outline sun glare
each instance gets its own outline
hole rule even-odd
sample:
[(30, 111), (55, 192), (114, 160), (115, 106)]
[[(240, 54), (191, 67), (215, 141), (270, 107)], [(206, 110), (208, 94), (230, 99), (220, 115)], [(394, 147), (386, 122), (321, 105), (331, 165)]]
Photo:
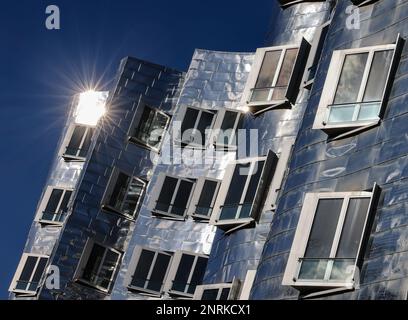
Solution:
[(106, 110), (105, 107), (108, 92), (104, 91), (98, 91), (90, 90), (80, 94), (79, 101), (75, 114), (75, 122), (79, 124), (89, 125), (94, 126), (98, 123), (99, 119), (104, 115)]

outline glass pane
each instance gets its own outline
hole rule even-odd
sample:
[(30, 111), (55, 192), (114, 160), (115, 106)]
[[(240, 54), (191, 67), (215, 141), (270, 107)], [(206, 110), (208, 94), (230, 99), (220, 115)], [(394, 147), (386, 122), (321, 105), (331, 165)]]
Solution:
[(182, 255), (177, 271), (175, 278), (173, 282), (172, 289), (173, 290), (181, 292), (185, 292), (188, 281), (194, 261), (195, 257), (191, 255), (186, 254), (182, 254)]
[(88, 151), (90, 147), (91, 141), (93, 135), (94, 129), (90, 128), (89, 129), (86, 135), (82, 146), (79, 155), (80, 157), (84, 157), (86, 156)]
[(265, 161), (259, 161), (254, 164), (254, 169), (253, 173), (250, 178), (250, 180), (244, 201), (244, 205), (241, 209), (240, 216), (240, 218), (245, 218), (249, 217), (251, 213), (250, 210), (252, 206), (260, 180), (260, 179)]
[(191, 294), (194, 294), (197, 285), (200, 285), (202, 282), (206, 268), (208, 259), (203, 257), (198, 257), (197, 263), (196, 263), (195, 267), (187, 292)]
[(354, 273), (354, 269), (355, 259), (337, 259), (335, 260), (334, 261), (333, 266), (331, 271), (330, 280), (335, 280), (350, 281), (353, 279)]
[(271, 89), (267, 88), (269, 89), (256, 89), (252, 90), (251, 98), (250, 101), (252, 102), (265, 101), (269, 101), (269, 94), (271, 91)]
[(63, 190), (59, 189), (53, 189), (45, 209), (45, 213), (53, 214), (57, 213), (58, 207), (58, 205), (63, 194)]
[(139, 127), (135, 131), (134, 135), (135, 137), (149, 146), (156, 148), (158, 148), (162, 139), (162, 137), (166, 128), (168, 118), (163, 114), (149, 107), (145, 107), (140, 122)]
[(151, 251), (143, 249), (141, 252), (140, 259), (139, 257), (138, 263), (132, 278), (131, 285), (137, 287), (144, 288), (146, 283), (151, 266), (155, 253)]
[(181, 179), (179, 186), (171, 211), (172, 214), (177, 214), (175, 215), (183, 216), (185, 212), (190, 196), (193, 185), (193, 183), (188, 181), (182, 180)]
[(94, 244), (91, 252), (85, 267), (81, 278), (91, 283), (95, 283), (97, 279), (97, 273), (100, 265), (105, 251), (105, 248), (97, 244)]
[(328, 122), (330, 123), (334, 123), (349, 122), (353, 121), (356, 105), (349, 105), (345, 106), (332, 106), (330, 109), (330, 113)]
[(228, 300), (229, 295), (230, 291), (230, 288), (223, 288), (221, 292), (221, 294), (219, 300)]
[(211, 214), (212, 208), (212, 202), (214, 198), (216, 189), (218, 184), (216, 181), (206, 180), (204, 183), (198, 202), (195, 213), (198, 214), (208, 216)]
[(76, 126), (72, 134), (71, 139), (67, 147), (65, 154), (75, 156), (79, 155), (79, 151), (83, 137), (86, 131), (86, 127), (82, 126)]
[(238, 114), (235, 112), (230, 111), (226, 111), (220, 128), (220, 132), (217, 138), (217, 143), (219, 144), (223, 144), (228, 145), (232, 144), (232, 141), (230, 141), (232, 135), (235, 131), (234, 124), (235, 126), (236, 119)]
[(118, 175), (112, 194), (109, 200), (109, 205), (120, 211), (121, 211), (123, 202), (125, 197), (129, 182), (130, 182), (130, 177), (124, 173), (120, 172)]
[(168, 212), (171, 201), (178, 181), (176, 178), (170, 177), (165, 177), (165, 178), (159, 197), (155, 208), (158, 210), (165, 212)]
[(219, 289), (206, 289), (205, 291), (204, 289), (202, 295), (201, 300), (217, 300), (218, 294)]
[(336, 93), (334, 101), (334, 104), (338, 104), (349, 103), (357, 102), (358, 94), (360, 89), (363, 76), (368, 56), (368, 53), (360, 53), (356, 54), (346, 55)]
[(206, 140), (206, 136), (205, 134), (206, 129), (210, 129), (214, 115), (211, 113), (206, 112), (202, 112), (201, 115), (200, 119), (197, 125), (197, 131), (194, 140), (195, 143), (204, 145)]
[(369, 76), (363, 101), (381, 101), (384, 91), (394, 51), (395, 50), (388, 50), (386, 51), (379, 51), (375, 52), (373, 60), (371, 67)]
[(366, 103), (360, 105), (360, 109), (359, 113), (358, 118), (359, 121), (372, 120), (378, 119), (378, 117), (380, 109), (381, 104), (379, 103)]
[(38, 264), (32, 279), (31, 281), (34, 286), (35, 284), (35, 287), (38, 287), (38, 285), (44, 273), (48, 260), (48, 259), (44, 257), (40, 257), (39, 260)]
[(286, 50), (286, 52), (281, 69), (279, 75), (276, 85), (276, 87), (285, 87), (284, 89), (280, 88), (275, 89), (273, 93), (272, 100), (281, 100), (285, 99), (286, 88), (287, 88), (293, 68), (297, 56), (298, 50), (299, 49), (295, 48), (293, 49)]
[(181, 125), (181, 131), (182, 137), (180, 138), (186, 138), (185, 136), (183, 137), (183, 134), (186, 130), (195, 128), (195, 124), (199, 113), (199, 110), (190, 108), (187, 108), (186, 111), (184, 118)]
[(298, 278), (301, 279), (312, 280), (316, 280), (320, 279), (321, 280), (325, 278), (325, 274), (327, 269), (328, 261), (327, 259), (304, 259), (301, 263), (301, 267)]
[(62, 213), (66, 213), (68, 211), (68, 207), (69, 201), (71, 197), (72, 193), (72, 191), (66, 191), (65, 193), (59, 209), (59, 212)]
[(273, 84), (273, 79), (274, 79), (277, 67), (282, 51), (283, 50), (279, 50), (275, 51), (268, 51), (265, 53), (263, 62), (260, 69), (257, 81), (255, 85), (255, 88), (260, 88), (271, 87)]
[(220, 220), (235, 219), (236, 214), (241, 200), (242, 195), (248, 175), (251, 163), (246, 163), (242, 164), (236, 164), (230, 184), (222, 209), (220, 216)]
[(142, 114), (138, 128), (137, 127), (134, 133), (134, 136), (143, 142), (147, 143), (149, 141), (152, 122), (153, 122), (155, 111), (148, 107), (145, 107)]
[(131, 182), (124, 201), (122, 208), (122, 212), (129, 215), (134, 216), (136, 211), (139, 200), (143, 192), (144, 188), (144, 184), (136, 178), (132, 178)]
[(22, 290), (26, 290), (29, 289), (30, 280), (34, 270), (34, 268), (39, 258), (38, 257), (28, 256), (22, 271), (16, 284), (16, 289)]
[(161, 292), (162, 287), (163, 285), (163, 281), (166, 274), (171, 257), (168, 255), (158, 253), (158, 255), (148, 283), (147, 285), (147, 289), (159, 292)]
[(112, 280), (119, 258), (119, 254), (111, 250), (108, 250), (106, 254), (104, 259), (103, 264), (98, 275), (98, 278), (97, 285), (101, 286), (102, 288), (109, 289), (111, 282), (111, 278)]

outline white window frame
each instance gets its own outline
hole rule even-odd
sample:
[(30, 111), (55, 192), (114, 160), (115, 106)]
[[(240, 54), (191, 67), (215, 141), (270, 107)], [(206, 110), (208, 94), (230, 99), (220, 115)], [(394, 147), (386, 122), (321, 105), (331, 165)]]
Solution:
[(186, 251), (176, 251), (174, 254), (170, 269), (168, 275), (165, 286), (165, 291), (169, 293), (169, 295), (174, 296), (178, 296), (188, 298), (193, 298), (194, 294), (189, 294), (188, 292), (184, 292), (172, 290), (173, 282), (176, 276), (183, 253), (184, 254), (196, 257), (195, 258), (192, 267), (190, 270), (189, 276), (187, 281), (187, 285), (190, 284), (191, 279), (193, 275), (197, 262), (199, 257), (206, 258), (208, 262), (209, 256), (204, 254), (197, 253)]
[[(220, 180), (214, 178), (204, 177), (200, 176), (197, 180), (191, 197), (190, 204), (188, 208), (188, 215), (196, 219), (207, 220), (211, 219), (211, 215), (215, 208), (215, 205), (218, 193), (220, 188), (221, 182)], [(211, 203), (212, 208), (211, 212), (209, 216), (202, 215), (195, 212), (196, 211), (196, 207), (203, 191), (203, 188), (206, 181), (212, 181), (217, 183), (213, 197)]]
[[(404, 40), (398, 35), (397, 41), (393, 44), (379, 45), (361, 48), (357, 48), (333, 51), (333, 52), (326, 79), (322, 92), (315, 119), (312, 129), (320, 129), (328, 132), (341, 133), (340, 138), (343, 136), (343, 131), (347, 131), (355, 129), (358, 130), (376, 125), (380, 122), (383, 114), (387, 98), (392, 85), (392, 79), (396, 69), (398, 60), (401, 52)], [(347, 55), (365, 53), (369, 54), (366, 64), (362, 82), (365, 85), (361, 85), (356, 104), (362, 103), (361, 101), (365, 91), (371, 67), (372, 61), (375, 51), (394, 50), (390, 68), (387, 73), (385, 85), (380, 105), (380, 109), (378, 119), (371, 120), (333, 123), (333, 124), (328, 123), (328, 119), (330, 112), (330, 107), (333, 103), (343, 67), (344, 62)], [(355, 113), (360, 109), (356, 108)]]
[[(160, 250), (150, 248), (142, 246), (136, 246), (133, 252), (132, 256), (125, 279), (125, 284), (128, 289), (132, 291), (136, 291), (141, 294), (145, 293), (145, 294), (156, 297), (160, 297), (164, 292), (166, 285), (167, 278), (172, 264), (174, 254), (171, 252)], [(156, 253), (150, 266), (148, 276), (149, 280), (155, 265), (159, 253), (170, 257), (169, 263), (167, 267), (165, 275), (163, 279), (163, 283), (160, 291), (156, 291), (145, 288), (149, 282), (145, 281), (145, 285), (142, 289), (142, 287), (135, 286), (131, 284), (133, 276), (135, 272), (140, 260), (141, 254), (143, 250), (145, 250)]]
[[(152, 195), (149, 204), (149, 209), (152, 213), (154, 215), (161, 217), (165, 217), (177, 220), (184, 220), (187, 215), (195, 189), (197, 181), (195, 179), (191, 179), (173, 175), (162, 172), (159, 174), (152, 192), (151, 195)], [(181, 180), (182, 181), (187, 181), (192, 183), (192, 188), (190, 194), (189, 199), (186, 205), (185, 211), (183, 216), (181, 216), (170, 213), (171, 208), (174, 206), (174, 202), (177, 195)], [(178, 180), (170, 203), (168, 211), (166, 212), (156, 209), (156, 204), (162, 191), (162, 190), (166, 176), (167, 177), (173, 178)]]
[[(141, 102), (135, 112), (127, 133), (127, 137), (128, 141), (146, 149), (152, 150), (158, 153), (161, 149), (164, 139), (166, 133), (171, 119), (171, 116), (165, 112), (155, 107), (153, 107), (146, 103)], [(150, 109), (157, 113), (159, 113), (167, 118), (166, 124), (163, 130), (163, 134), (160, 142), (158, 147), (156, 148), (148, 145), (144, 142), (133, 136), (134, 131), (139, 128), (143, 113), (146, 108)]]
[[(130, 220), (134, 220), (136, 219), (143, 199), (146, 192), (146, 188), (147, 184), (145, 181), (140, 178), (130, 174), (126, 173), (126, 172), (115, 167), (112, 172), (110, 177), (101, 202), (101, 209), (107, 212), (115, 213), (120, 215)], [(112, 195), (112, 193), (115, 187), (120, 173), (127, 175), (131, 180), (135, 179), (139, 182), (144, 185), (142, 192), (140, 196), (136, 205), (135, 211), (133, 215), (130, 215), (123, 212), (112, 207), (108, 203)], [(129, 190), (130, 185), (129, 183), (127, 191)]]
[(239, 297), (240, 285), (240, 281), (236, 278), (235, 277), (231, 283), (223, 283), (211, 284), (201, 285), (197, 286), (193, 297), (193, 300), (202, 300), (202, 298), (204, 291), (217, 289), (218, 291), (217, 298), (214, 300), (220, 301), (220, 297), (223, 289), (228, 288), (230, 289), (227, 299), (228, 300), (237, 300)]
[(43, 213), (47, 206), (54, 188), (55, 189), (63, 190), (63, 193), (59, 201), (58, 208), (57, 212), (59, 210), (66, 193), (67, 192), (72, 192), (71, 197), (68, 204), (68, 211), (72, 202), (74, 189), (70, 188), (63, 187), (57, 186), (47, 186), (46, 190), (45, 191), (36, 213), (35, 221), (36, 221), (42, 224), (49, 225), (61, 226), (64, 222), (66, 217), (61, 220), (62, 221), (48, 220), (43, 218)]
[[(238, 149), (236, 144), (231, 144), (238, 137), (237, 133), (238, 127), (243, 118), (244, 113), (242, 111), (235, 109), (224, 108), (219, 110), (216, 116), (209, 140), (216, 149), (221, 149), (234, 150)], [(222, 143), (222, 144), (218, 143), (218, 138), (221, 133), (222, 135), (221, 128), (226, 112), (232, 112), (236, 113), (236, 117), (234, 125), (231, 131), (231, 135), (229, 136), (229, 140), (230, 144), (226, 144)]]
[[(88, 238), (85, 245), (80, 259), (76, 270), (74, 276), (74, 281), (81, 283), (94, 288), (105, 293), (109, 293), (113, 286), (115, 277), (116, 277), (118, 271), (118, 267), (120, 266), (123, 254), (122, 252), (111, 247), (105, 245), (101, 243), (90, 238)], [(105, 288), (94, 284), (84, 279), (82, 279), (83, 273), (88, 262), (91, 253), (94, 246), (96, 244), (105, 248), (104, 255), (100, 265), (99, 264), (98, 273), (99, 273), (103, 265), (106, 255), (107, 251), (115, 252), (118, 256), (118, 260), (116, 263), (115, 268), (109, 281), (109, 287)]]
[[(183, 135), (181, 131), (181, 126), (184, 120), (188, 108), (189, 109), (194, 109), (200, 111), (195, 121), (194, 128), (190, 128), (189, 130), (194, 130), (196, 133), (198, 123), (201, 118), (202, 113), (206, 112), (213, 115), (211, 126), (205, 131), (209, 130), (211, 132), (217, 117), (217, 110), (207, 109), (191, 106), (181, 105), (178, 111), (178, 115), (175, 121), (178, 121), (179, 125), (177, 128), (175, 140), (176, 143), (181, 145), (184, 147), (188, 147), (198, 149), (204, 149), (208, 146), (209, 138), (207, 133), (203, 138), (202, 145), (191, 141), (191, 135), (190, 137), (190, 141), (182, 141)], [(174, 127), (174, 121), (173, 124)]]
[[(352, 290), (360, 284), (356, 280), (357, 268), (364, 244), (367, 231), (370, 227), (371, 212), (375, 209), (377, 198), (378, 200), (379, 189), (376, 184), (371, 192), (362, 191), (342, 192), (307, 193), (304, 199), (303, 205), (289, 257), (283, 278), (282, 285), (292, 286), (301, 290), (304, 288), (315, 288), (323, 291), (328, 289), (337, 288), (348, 290)], [(299, 260), (303, 258), (306, 251), (309, 238), (312, 228), (319, 200), (324, 199), (343, 199), (342, 209), (339, 217), (330, 255), (327, 259), (335, 258), (336, 251), (338, 247), (344, 224), (350, 198), (370, 198), (370, 200), (364, 226), (359, 245), (354, 265), (354, 270), (351, 281), (329, 280), (310, 280), (298, 279), (301, 264)], [(329, 266), (326, 269), (326, 275), (331, 270)]]
[[(66, 150), (71, 140), (73, 134), (76, 127), (85, 127), (86, 129), (85, 133), (82, 138), (79, 150), (82, 148), (84, 143), (87, 136), (91, 130), (95, 130), (95, 128), (96, 127), (87, 125), (81, 124), (73, 123), (69, 126), (60, 149), (59, 154), (66, 162), (73, 162), (75, 161), (82, 162), (86, 160), (86, 157), (84, 157), (77, 155), (70, 155), (66, 154)], [(91, 140), (94, 139), (92, 135)], [(91, 149), (91, 146), (92, 142), (91, 142), (90, 147)], [(93, 135), (96, 132), (94, 131)], [(87, 154), (89, 151), (88, 149)]]
[(46, 258), (47, 260), (47, 264), (49, 263), (49, 256), (47, 255), (41, 254), (27, 253), (23, 253), (9, 288), (9, 292), (12, 292), (20, 296), (36, 296), (38, 292), (38, 290), (41, 286), (44, 281), (44, 276), (47, 272), (47, 266), (44, 268), (44, 272), (42, 277), (40, 280), (36, 290), (35, 291), (29, 290), (25, 290), (17, 289), (15, 288), (23, 270), (26, 264), (27, 258), (30, 257), (36, 257), (38, 258), (30, 278), (31, 280), (36, 272), (40, 258)]
[[(257, 220), (261, 214), (262, 206), (261, 200), (262, 201), (270, 179), (272, 178), (271, 172), (275, 170), (277, 160), (277, 156), (271, 151), (269, 151), (267, 156), (247, 158), (233, 161), (227, 166), (218, 194), (212, 215), (209, 223), (227, 231), (232, 231), (241, 226), (247, 225)], [(255, 198), (252, 203), (251, 210), (251, 216), (247, 218), (243, 218), (220, 220), (221, 210), (223, 206), (232, 180), (236, 165), (250, 163), (250, 167), (242, 194), (239, 205), (242, 204), (243, 199), (245, 199), (246, 195), (255, 165), (260, 161), (265, 161), (255, 195)], [(236, 216), (239, 217), (241, 209), (237, 211)]]

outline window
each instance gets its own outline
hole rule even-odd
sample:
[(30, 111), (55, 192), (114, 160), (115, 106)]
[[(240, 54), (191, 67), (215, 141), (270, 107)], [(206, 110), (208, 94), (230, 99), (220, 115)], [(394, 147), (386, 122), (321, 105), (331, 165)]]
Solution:
[(182, 146), (192, 146), (205, 147), (206, 143), (206, 131), (212, 128), (215, 117), (215, 111), (211, 110), (207, 110), (198, 108), (188, 107), (182, 106), (179, 111), (179, 115), (178, 120), (181, 126), (180, 128), (179, 137), (176, 139), (181, 142)]
[(24, 253), (20, 261), (18, 268), (10, 286), (9, 291), (14, 293), (18, 295), (36, 295), (45, 271), (48, 261), (49, 257), (44, 255), (40, 255), (34, 254)]
[(397, 44), (385, 45), (372, 47), (334, 51), (321, 97), (313, 128), (324, 130), (328, 133), (337, 135), (353, 129), (368, 127), (378, 123), (383, 113), (392, 82), (392, 78), (398, 65), (397, 58), (400, 54), (402, 46), (402, 39), (398, 38)]
[(168, 285), (170, 295), (176, 295), (188, 297), (193, 297), (197, 285), (201, 285), (207, 265), (208, 258), (207, 256), (184, 252), (179, 251), (175, 253), (173, 260), (172, 267), (170, 271)]
[(189, 214), (197, 219), (210, 219), (214, 206), (220, 185), (220, 181), (215, 179), (200, 177), (197, 181), (191, 201), (191, 204), (189, 208)]
[(126, 174), (116, 169), (115, 169), (110, 179), (107, 190), (104, 196), (103, 201), (102, 209), (120, 214), (132, 219), (136, 217), (144, 192), (146, 184), (143, 180)]
[(371, 213), (376, 206), (379, 194), (379, 189), (376, 185), (372, 192), (307, 193), (304, 202), (282, 284), (294, 286), (302, 290), (317, 290), (339, 288), (353, 288), (355, 277), (356, 267), (360, 267), (366, 237), (369, 232), (371, 221)]
[(122, 254), (118, 251), (112, 248), (109, 248), (99, 244), (91, 240), (88, 240), (81, 258), (76, 275), (79, 282), (89, 285), (107, 293), (111, 288)]
[(232, 283), (225, 283), (205, 285), (201, 285), (197, 286), (194, 295), (193, 299), (196, 300), (237, 300), (239, 293), (240, 283), (238, 279), (234, 279)]
[(311, 50), (307, 62), (304, 75), (303, 82), (304, 87), (310, 90), (314, 80), (317, 70), (318, 65), (323, 49), (324, 44), (327, 36), (331, 21), (328, 21), (318, 28), (315, 33), (313, 43), (312, 41)]
[(161, 146), (164, 134), (167, 128), (168, 124), (170, 120), (170, 116), (163, 112), (159, 110), (146, 105), (141, 105), (136, 111), (128, 134), (129, 136), (129, 141), (147, 147), (156, 151), (159, 151)]
[(68, 212), (68, 207), (73, 191), (72, 189), (67, 189), (59, 187), (55, 187), (49, 186), (46, 190), (44, 194), (42, 202), (41, 202), (35, 219), (41, 223), (48, 224), (55, 224), (60, 225), (63, 221), (65, 217)]
[(261, 48), (256, 51), (254, 62), (243, 95), (244, 102), (251, 112), (256, 115), (273, 107), (290, 107), (290, 103), (295, 103), (299, 89), (307, 58), (310, 49), (310, 45), (304, 38), (299, 46), (288, 46)]
[(129, 289), (152, 294), (161, 294), (163, 291), (166, 278), (172, 258), (172, 253), (161, 251), (157, 251), (140, 247), (136, 247), (133, 254), (129, 269), (129, 273), (127, 276), (127, 284)]
[(235, 110), (225, 109), (221, 109), (217, 114), (213, 129), (211, 133), (211, 141), (215, 147), (223, 149), (228, 148), (236, 148), (237, 142), (237, 138), (236, 136), (237, 130), (240, 126), (243, 118), (242, 113)]
[(83, 161), (87, 154), (91, 144), (91, 140), (95, 129), (91, 127), (83, 125), (74, 125), (69, 128), (66, 139), (64, 143), (62, 156), (65, 161)]
[(227, 167), (215, 206), (216, 210), (211, 218), (211, 223), (226, 230), (241, 225), (253, 222), (257, 216), (258, 211), (264, 199), (264, 192), (271, 176), (271, 172), (275, 169), (277, 158), (273, 152), (269, 152), (267, 156), (263, 157), (244, 159), (235, 161)]
[(185, 216), (190, 203), (190, 199), (195, 185), (195, 181), (190, 179), (170, 176), (163, 173), (161, 173), (158, 178), (155, 189), (152, 194), (152, 197), (150, 203), (150, 208), (154, 214), (164, 216), (181, 219), (184, 219)]

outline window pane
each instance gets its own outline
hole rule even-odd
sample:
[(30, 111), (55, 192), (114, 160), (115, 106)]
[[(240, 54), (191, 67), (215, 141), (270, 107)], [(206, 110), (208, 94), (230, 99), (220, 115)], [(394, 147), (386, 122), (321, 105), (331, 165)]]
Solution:
[(217, 300), (218, 294), (219, 289), (205, 289), (207, 290), (203, 290), (203, 294), (202, 295), (201, 300)]
[(394, 52), (393, 50), (388, 50), (386, 51), (381, 51), (375, 52), (369, 76), (363, 101), (381, 101), (385, 87), (386, 82), (388, 74), (391, 64), (392, 57)]
[(357, 54), (346, 55), (337, 89), (334, 101), (335, 104), (350, 103), (357, 102), (358, 94), (360, 89), (363, 76), (368, 56), (368, 53), (361, 53)]
[(332, 106), (330, 109), (330, 113), (328, 122), (330, 123), (334, 123), (349, 122), (353, 121), (355, 109), (356, 109), (356, 105), (348, 105), (344, 106)]
[(105, 248), (97, 244), (94, 244), (91, 252), (85, 267), (81, 278), (91, 283), (95, 283), (97, 279), (97, 274), (99, 267), (102, 262), (102, 260), (105, 250)]
[(76, 126), (73, 131), (70, 142), (69, 143), (66, 150), (65, 154), (74, 156), (78, 156), (80, 148), (83, 137), (86, 131), (86, 127), (82, 126)]
[(232, 141), (230, 141), (232, 134), (235, 132), (234, 127), (238, 113), (230, 111), (226, 111), (220, 128), (220, 132), (217, 139), (217, 143), (219, 144), (223, 144), (228, 145), (232, 144)]
[(182, 180), (181, 179), (179, 186), (176, 197), (175, 196), (174, 204), (172, 207), (171, 213), (181, 216), (183, 216), (185, 212), (190, 196), (193, 185), (193, 183), (188, 181)]
[(40, 257), (39, 260), (38, 264), (32, 279), (29, 288), (29, 290), (35, 291), (38, 287), (38, 285), (44, 273), (48, 260), (48, 259), (44, 257)]
[(191, 294), (194, 294), (197, 285), (200, 285), (202, 282), (206, 268), (208, 259), (203, 257), (198, 257), (192, 277), (187, 292)]
[(155, 208), (158, 210), (165, 212), (168, 212), (171, 201), (178, 181), (176, 178), (170, 177), (165, 177), (165, 179)]
[(97, 283), (96, 282), (97, 285), (103, 287), (101, 288), (109, 289), (111, 282), (111, 280), (114, 274), (119, 258), (119, 254), (111, 250), (107, 250), (107, 252), (104, 259), (103, 264), (98, 274)]
[(163, 114), (151, 108), (146, 106), (144, 109), (138, 128), (135, 131), (134, 136), (139, 140), (152, 147), (157, 148), (161, 142), (163, 134), (166, 128), (168, 118)]
[(319, 279), (321, 280), (325, 278), (325, 276), (329, 260), (327, 259), (309, 259), (305, 258), (307, 259), (302, 260), (301, 267), (298, 278), (300, 279), (315, 280)]
[(120, 211), (122, 208), (123, 201), (126, 194), (127, 188), (130, 181), (130, 177), (124, 173), (120, 172), (118, 175), (112, 194), (109, 201), (109, 205)]
[[(201, 116), (196, 129), (198, 130), (195, 137), (194, 142), (200, 144), (204, 145), (206, 140), (205, 131), (206, 129), (210, 129), (214, 115), (211, 113), (205, 112), (201, 112)], [(197, 137), (198, 133), (200, 135)]]
[(122, 208), (122, 212), (129, 215), (134, 216), (136, 211), (139, 200), (143, 192), (144, 188), (144, 184), (136, 178), (132, 178), (132, 180), (126, 195)]
[(286, 52), (281, 69), (279, 75), (276, 85), (276, 87), (285, 87), (283, 88), (279, 88), (275, 89), (273, 93), (272, 100), (281, 100), (285, 99), (286, 88), (287, 88), (293, 68), (296, 58), (298, 52), (298, 48), (296, 48), (292, 49), (286, 50)]
[(273, 81), (281, 54), (282, 50), (278, 50), (276, 51), (267, 51), (265, 54), (264, 58), (258, 77), (255, 87), (256, 88), (261, 88), (270, 87), (273, 85)]
[(230, 288), (223, 288), (221, 292), (220, 299), (218, 300), (228, 300), (229, 295), (230, 291)]
[(30, 281), (32, 275), (36, 264), (38, 259), (40, 259), (38, 257), (28, 256), (26, 260), (25, 264), (19, 277), (16, 284), (16, 289), (22, 290), (26, 290), (29, 289)]
[(190, 108), (187, 108), (186, 111), (184, 118), (181, 125), (181, 133), (183, 134), (185, 130), (195, 128), (196, 119), (197, 119), (199, 112), (199, 110)]
[(166, 275), (166, 274), (171, 257), (168, 255), (158, 253), (158, 255), (147, 286), (147, 289), (159, 292), (161, 291), (163, 285), (163, 281)]
[(138, 263), (133, 276), (132, 278), (131, 285), (137, 287), (144, 288), (147, 280), (150, 269), (155, 253), (151, 251), (143, 249), (139, 258)]
[(68, 207), (69, 201), (71, 197), (72, 193), (72, 191), (66, 191), (65, 193), (59, 209), (59, 212), (62, 213), (66, 213), (68, 211)]
[(181, 292), (185, 292), (188, 281), (194, 261), (195, 257), (191, 255), (186, 254), (182, 254), (182, 255), (177, 271), (175, 278), (173, 282), (172, 289), (173, 290)]
[(79, 155), (80, 157), (84, 157), (86, 156), (90, 146), (92, 137), (94, 130), (95, 129), (89, 128), (86, 135), (82, 146), (80, 150)]
[(378, 103), (369, 103), (361, 104), (359, 113), (358, 118), (359, 121), (369, 120), (373, 120), (378, 119), (380, 108), (381, 105), (379, 101)]
[(196, 208), (195, 213), (201, 215), (209, 216), (211, 214), (212, 210), (212, 204), (218, 183), (215, 181), (209, 180), (205, 180)]
[(240, 218), (245, 218), (250, 217), (251, 212), (251, 208), (253, 203), (260, 180), (260, 179), (265, 161), (259, 161), (255, 163), (254, 167), (254, 171), (250, 178), (250, 180), (244, 201), (244, 205), (242, 206), (240, 214)]
[(63, 190), (59, 189), (53, 189), (45, 209), (45, 213), (53, 214), (57, 213), (58, 207), (58, 205), (63, 194)]

